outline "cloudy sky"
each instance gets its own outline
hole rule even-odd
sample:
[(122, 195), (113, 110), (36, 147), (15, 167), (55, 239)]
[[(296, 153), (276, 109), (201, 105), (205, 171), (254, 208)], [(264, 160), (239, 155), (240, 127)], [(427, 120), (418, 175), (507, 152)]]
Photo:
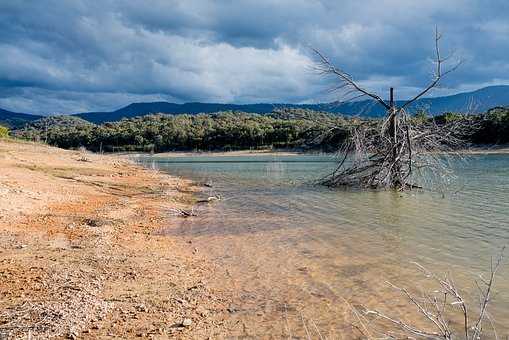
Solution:
[(176, 102), (200, 101), (230, 103), (275, 102), (302, 103), (335, 100), (335, 96), (327, 91), (331, 84), (313, 72), (313, 57), (309, 46), (319, 49), (366, 87), (374, 91), (386, 91), (389, 86), (396, 86), (399, 97), (410, 97), (432, 77), (433, 33), (436, 24), (444, 34), (442, 47), (465, 61), (460, 69), (445, 80), (434, 95), (459, 92), (494, 84), (509, 84), (509, 0), (428, 0), (424, 1), (402, 0), (152, 0), (137, 1), (105, 0), (100, 1), (60, 0), (1, 0), (0, 7), (0, 107), (18, 112), (41, 113), (62, 113), (116, 109), (131, 102), (164, 100)]

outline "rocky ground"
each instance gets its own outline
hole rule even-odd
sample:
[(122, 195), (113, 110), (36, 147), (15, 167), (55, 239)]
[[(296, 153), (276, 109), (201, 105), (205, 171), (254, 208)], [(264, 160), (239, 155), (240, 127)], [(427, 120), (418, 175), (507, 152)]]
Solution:
[(158, 236), (156, 231), (180, 218), (171, 212), (187, 209), (193, 204), (195, 188), (187, 181), (142, 168), (120, 158), (59, 149), (37, 144), (2, 140), (0, 147), (0, 338), (121, 338), (140, 337), (165, 338), (220, 338), (229, 304), (227, 294), (211, 287), (206, 280), (214, 273), (214, 266), (196, 252), (192, 244), (167, 236)]

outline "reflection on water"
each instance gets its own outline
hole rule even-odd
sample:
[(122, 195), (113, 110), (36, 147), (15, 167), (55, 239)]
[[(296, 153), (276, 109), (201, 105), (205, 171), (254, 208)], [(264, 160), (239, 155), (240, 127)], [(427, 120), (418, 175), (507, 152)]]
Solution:
[[(387, 285), (385, 280), (418, 288), (426, 283), (410, 262), (416, 261), (439, 273), (451, 271), (459, 284), (468, 292), (475, 292), (473, 282), (475, 275), (487, 269), (490, 259), (509, 238), (509, 156), (503, 155), (471, 156), (468, 161), (457, 165), (459, 180), (455, 187), (462, 190), (444, 196), (427, 192), (400, 193), (386, 192), (337, 191), (312, 185), (312, 181), (334, 168), (334, 162), (325, 156), (183, 157), (144, 157), (140, 159), (143, 164), (202, 182), (213, 183), (208, 194), (219, 194), (224, 198), (215, 205), (201, 205), (198, 217), (180, 220), (164, 232), (187, 238), (227, 271), (233, 285), (242, 293), (232, 315), (244, 325), (237, 335), (263, 336), (273, 334), (306, 334), (310, 327), (333, 337), (345, 334), (351, 315), (345, 308), (345, 301), (353, 305), (379, 308), (408, 317), (413, 313)], [(492, 310), (500, 332), (505, 335), (509, 318), (509, 270), (503, 265), (496, 284), (497, 295)]]

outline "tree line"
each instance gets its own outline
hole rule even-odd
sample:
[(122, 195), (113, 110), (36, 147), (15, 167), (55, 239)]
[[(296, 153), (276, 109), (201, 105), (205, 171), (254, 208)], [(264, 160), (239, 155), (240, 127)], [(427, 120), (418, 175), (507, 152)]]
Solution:
[[(51, 116), (36, 121), (15, 132), (16, 136), (24, 139), (40, 141), (63, 148), (71, 148), (84, 147), (93, 151), (148, 151), (161, 152), (179, 150), (234, 150), (250, 148), (268, 148), (326, 147), (340, 143), (341, 133), (330, 134), (330, 138), (322, 138), (331, 129), (343, 131), (346, 135), (349, 126), (354, 119), (347, 119), (326, 113), (303, 110), (278, 110), (269, 115), (263, 115), (240, 112), (221, 112), (213, 114), (201, 114), (195, 115), (181, 114), (177, 115), (157, 114), (138, 117), (97, 125), (73, 116)], [(316, 138), (322, 139), (314, 145)]]
[[(138, 117), (98, 125), (73, 116), (49, 116), (28, 124), (23, 128), (13, 132), (14, 136), (25, 139), (45, 142), (52, 145), (64, 148), (73, 148), (84, 147), (93, 151), (149, 151), (160, 152), (182, 150), (199, 150), (204, 151), (272, 148), (315, 149), (326, 151), (335, 151), (347, 138), (353, 129), (363, 124), (376, 124), (376, 120), (347, 117), (303, 109), (279, 109), (268, 115), (263, 115), (240, 112), (224, 112), (194, 115), (182, 114), (177, 115), (157, 114)], [(482, 115), (467, 115), (448, 113), (440, 116), (430, 117), (423, 112), (418, 113), (413, 119), (433, 120), (439, 124), (452, 120), (468, 120), (479, 127), (472, 134), (466, 137), (466, 142), (477, 144), (509, 143), (509, 108), (495, 108)]]

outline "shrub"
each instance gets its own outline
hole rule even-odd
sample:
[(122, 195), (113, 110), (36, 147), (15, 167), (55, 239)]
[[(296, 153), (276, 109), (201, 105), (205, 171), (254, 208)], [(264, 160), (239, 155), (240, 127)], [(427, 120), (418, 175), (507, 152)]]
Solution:
[(9, 129), (6, 127), (0, 125), (0, 138), (7, 138), (9, 135)]

